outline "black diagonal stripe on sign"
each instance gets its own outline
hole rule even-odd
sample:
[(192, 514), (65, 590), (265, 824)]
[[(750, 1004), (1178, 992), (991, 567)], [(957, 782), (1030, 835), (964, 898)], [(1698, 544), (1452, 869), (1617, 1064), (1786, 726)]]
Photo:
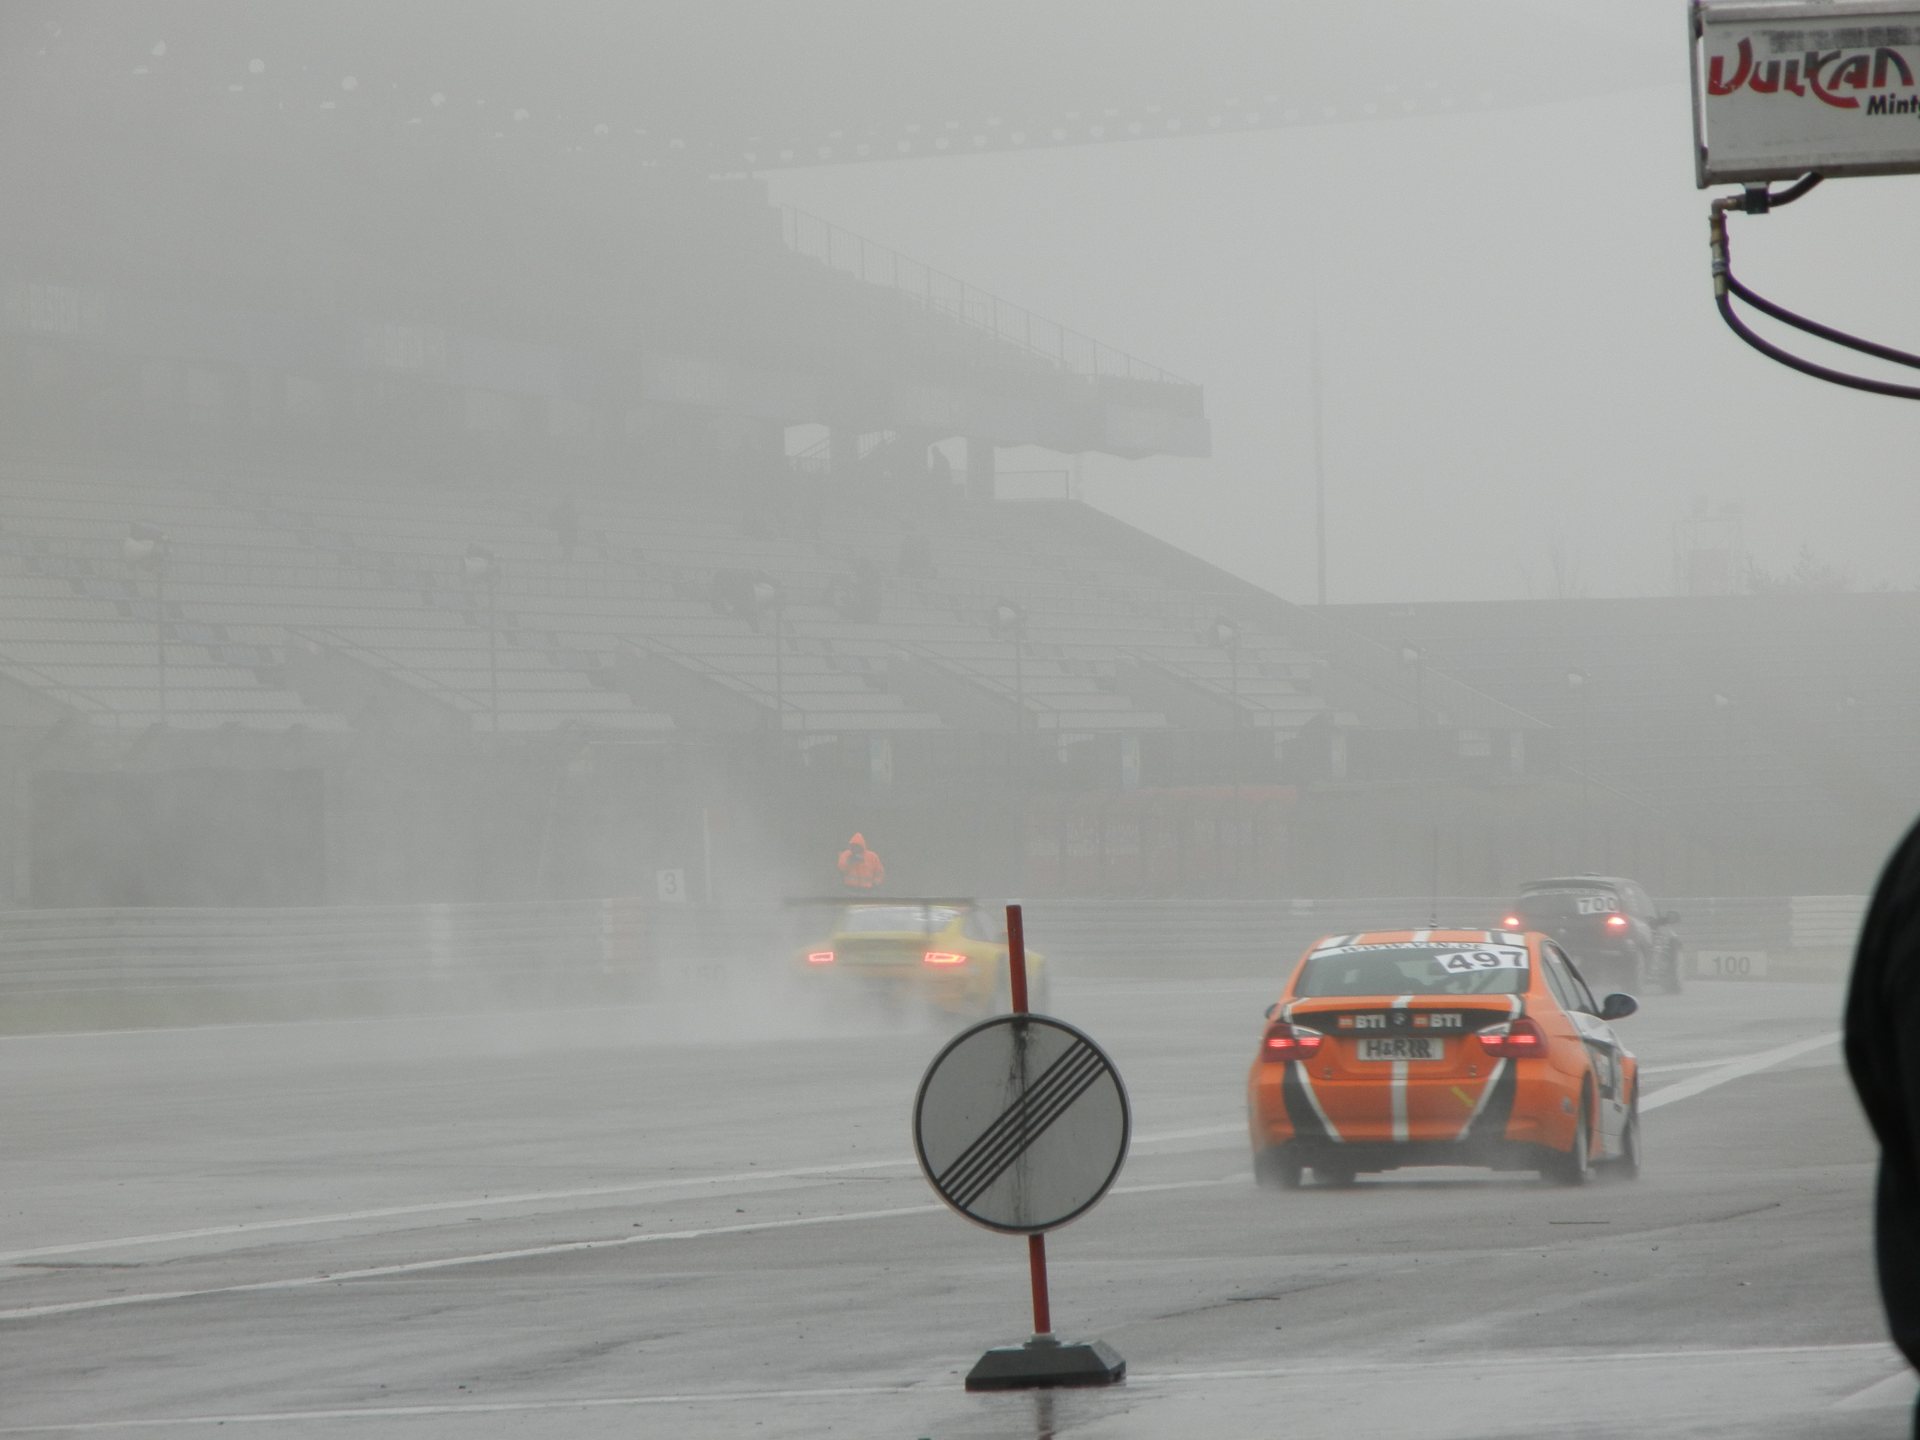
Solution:
[(968, 1206), (1001, 1178), (1040, 1138), (1104, 1073), (1104, 1067), (1095, 1060), (1077, 1068), (1064, 1088), (1058, 1089), (1042, 1103), (1029, 1111), (1027, 1122), (1009, 1136), (963, 1186), (956, 1202)]
[(950, 1166), (944, 1178), (950, 1182), (949, 1195), (964, 1191), (976, 1195), (985, 1187), (974, 1183), (981, 1174), (990, 1171), (995, 1179), (1004, 1168), (1004, 1162), (1024, 1151), (1037, 1136), (1032, 1127), (1057, 1098), (1071, 1089), (1067, 1104), (1084, 1092), (1085, 1084), (1100, 1073), (1102, 1066), (1097, 1052), (1083, 1043), (1064, 1053), (1043, 1075), (1040, 1081), (1027, 1089), (996, 1125), (971, 1148), (972, 1158), (964, 1165)]
[(1090, 1088), (1107, 1072), (1096, 1059), (1074, 1083), (1071, 1090), (1058, 1096), (1043, 1114), (1035, 1116), (1030, 1127), (1020, 1131), (991, 1170), (979, 1178), (963, 1198), (955, 1201), (965, 1209), (983, 1194)]
[(938, 1179), (944, 1192), (969, 1185), (973, 1175), (993, 1162), (999, 1150), (1029, 1125), (1034, 1105), (1070, 1082), (1091, 1048), (1083, 1043), (1076, 1043), (1058, 1057), (1031, 1083), (1021, 1091), (1002, 1114), (951, 1163)]
[(1085, 1040), (1077, 1040), (1024, 1089), (992, 1123), (951, 1162), (934, 1181), (943, 1193), (950, 1193), (950, 1185), (966, 1171), (972, 1168), (984, 1153), (993, 1148), (1007, 1131), (1020, 1126), (1022, 1113), (1030, 1106), (1032, 1094), (1051, 1086), (1059, 1072), (1083, 1052), (1092, 1053), (1092, 1048)]
[(1075, 1056), (1072, 1064), (1058, 1072), (1043, 1094), (1030, 1090), (1017, 1123), (1001, 1132), (994, 1145), (982, 1151), (967, 1170), (953, 1177), (952, 1198), (963, 1207), (984, 1192), (1033, 1144), (1044, 1131), (1102, 1072), (1097, 1056)]
[(1062, 1063), (1050, 1068), (1044, 1083), (1025, 1090), (1010, 1117), (1011, 1123), (997, 1128), (991, 1144), (979, 1149), (966, 1166), (950, 1171), (950, 1197), (963, 1206), (985, 1191), (1104, 1071), (1104, 1062), (1092, 1046), (1079, 1046), (1062, 1057)]

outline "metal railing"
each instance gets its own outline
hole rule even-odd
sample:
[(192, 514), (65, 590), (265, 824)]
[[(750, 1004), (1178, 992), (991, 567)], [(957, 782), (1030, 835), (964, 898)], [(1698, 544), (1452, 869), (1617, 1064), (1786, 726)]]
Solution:
[(117, 731), (121, 726), (124, 713), (95, 696), (54, 679), (38, 667), (18, 660), (0, 650), (0, 672), (31, 681), (34, 688), (55, 701), (81, 713), (86, 719), (108, 723)]
[(487, 699), (452, 686), (431, 675), (408, 666), (385, 653), (371, 650), (323, 626), (288, 627), (290, 642), (308, 644), (322, 650), (331, 651), (371, 670), (399, 679), (435, 699), (444, 701), (463, 714), (472, 715), (484, 712), (488, 707)]
[(470, 1000), (498, 993), (521, 997), (623, 981), (643, 992), (663, 969), (778, 943), (769, 915), (711, 907), (648, 905), (624, 898), (552, 902), (239, 909), (178, 908), (0, 911), (0, 1000), (11, 1006), (37, 999), (170, 998), (189, 1001), (205, 994), (271, 991), (325, 995), (350, 1009), (411, 998)]
[[(521, 998), (609, 987), (638, 998), (706, 984), (763, 987), (791, 969), (793, 953), (828, 922), (825, 912), (768, 905), (716, 906), (612, 898), (541, 902), (238, 909), (93, 909), (0, 911), (0, 1010), (32, 1001), (168, 997), (189, 1002), (212, 991), (320, 995), (348, 1008), (420, 1000), (477, 1002), (498, 994)], [(1242, 901), (1040, 900), (1027, 904), (1028, 935), (1062, 977), (1282, 977), (1305, 946), (1321, 935), (1428, 920), (1474, 927), (1495, 923), (1510, 896)], [(1835, 980), (1843, 973), (1865, 897), (1711, 897), (1674, 900), (1686, 951), (1760, 951), (1788, 964), (1772, 973)]]
[[(773, 713), (777, 728), (787, 730), (789, 714), (798, 714), (804, 727), (805, 714), (783, 693), (777, 693), (773, 687), (765, 687), (709, 657), (659, 636), (636, 634), (625, 638), (624, 643), (635, 652), (676, 664), (732, 693), (764, 706)], [(785, 650), (781, 648), (781, 636), (777, 631), (773, 648), (777, 665), (781, 656), (795, 653), (790, 622), (775, 621), (784, 629)]]
[[(290, 535), (283, 548), (307, 550), (314, 559), (297, 567), (281, 559), (237, 559), (244, 545), (193, 541), (172, 541), (167, 574), (170, 585), (216, 582), (260, 585), (265, 592), (290, 586), (343, 591), (412, 591), (424, 582), (437, 591), (468, 596), (476, 607), (483, 605), (484, 590), (467, 581), (460, 567), (461, 556), (442, 553), (418, 555), (364, 547), (345, 553), (314, 548)], [(610, 558), (545, 559), (513, 557), (504, 564), (501, 591), (567, 599), (630, 599), (634, 585), (664, 585), (702, 573), (700, 567), (677, 566), (635, 554)], [(31, 556), (0, 556), (0, 568), (11, 574), (26, 574), (28, 562), (39, 562), (44, 577), (66, 579), (89, 575), (102, 580), (125, 579), (126, 565), (117, 558), (117, 541), (53, 537), (37, 539)], [(72, 562), (86, 562), (85, 571), (60, 568)], [(190, 600), (173, 602), (188, 608), (199, 602)]]

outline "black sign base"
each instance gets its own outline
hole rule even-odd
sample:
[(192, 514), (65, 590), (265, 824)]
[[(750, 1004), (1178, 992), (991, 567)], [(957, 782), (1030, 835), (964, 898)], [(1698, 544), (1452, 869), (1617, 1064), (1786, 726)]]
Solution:
[(1064, 1344), (1052, 1338), (1037, 1336), (1022, 1345), (988, 1349), (966, 1377), (965, 1388), (969, 1391), (1108, 1385), (1124, 1379), (1127, 1362), (1102, 1341)]

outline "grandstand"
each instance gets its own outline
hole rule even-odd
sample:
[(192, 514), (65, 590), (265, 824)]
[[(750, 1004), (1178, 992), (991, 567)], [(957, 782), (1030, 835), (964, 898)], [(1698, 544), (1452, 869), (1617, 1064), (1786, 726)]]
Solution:
[[(1737, 647), (1710, 606), (1632, 611), (1659, 664), (1617, 637), (1619, 611), (1313, 610), (1289, 604), (1070, 499), (1018, 500), (997, 474), (999, 451), (1205, 456), (1211, 440), (1201, 386), (939, 268), (790, 208), (715, 157), (752, 139), (707, 107), (698, 159), (679, 159), (653, 111), (564, 138), (558, 113), (443, 104), (440, 51), (344, 55), (353, 28), (309, 36), (344, 78), (260, 57), (246, 17), (205, 46), (120, 57), (113, 25), (73, 17), (36, 50), (0, 57), (21, 126), (0, 167), (15, 202), (0, 269), (0, 905), (337, 904), (649, 894), (656, 884), (716, 902), (818, 889), (846, 832), (875, 834), (903, 888), (1069, 894), (1498, 894), (1532, 868), (1633, 870), (1661, 889), (1815, 888), (1772, 814), (1812, 814), (1836, 868), (1882, 842), (1881, 760), (1909, 725), (1913, 697), (1817, 637), (1836, 616), (1777, 608)], [(1749, 872), (1703, 859), (1729, 827), (1748, 837)], [(1560, 678), (1571, 663), (1595, 679), (1575, 705)], [(33, 137), (62, 142), (60, 168), (41, 165)], [(980, 144), (1019, 143), (993, 121)]]
[[(1329, 643), (1307, 616), (1205, 569), (1188, 576), (1159, 546), (1071, 503), (970, 501), (959, 487), (791, 472), (746, 492), (785, 512), (772, 528), (733, 489), (570, 479), (557, 520), (554, 483), (452, 490), (379, 476), (270, 470), (253, 478), (12, 462), (0, 476), (1, 669), (11, 725), (84, 731), (100, 767), (137, 744), (148, 766), (205, 755), (194, 732), (292, 732), (281, 753), (324, 768), (378, 740), (400, 750), (423, 737), (455, 738), (481, 758), (517, 741), (572, 755), (615, 742), (772, 756), (772, 765), (838, 777), (838, 807), (912, 811), (932, 786), (948, 826), (970, 834), (1034, 789), (1097, 793), (1234, 784), (1253, 796), (1316, 772), (1341, 780), (1343, 737), (1362, 720), (1404, 725), (1404, 676), (1378, 680), (1379, 646)], [(995, 618), (1010, 603), (1024, 619), (1011, 637)], [(1520, 733), (1537, 725), (1505, 711), (1491, 717)], [(1236, 615), (1228, 643), (1210, 628)]]

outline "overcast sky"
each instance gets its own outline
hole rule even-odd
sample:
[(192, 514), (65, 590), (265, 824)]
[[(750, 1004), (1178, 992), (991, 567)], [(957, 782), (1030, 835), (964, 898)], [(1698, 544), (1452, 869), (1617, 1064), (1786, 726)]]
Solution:
[[(1330, 600), (1347, 602), (1673, 593), (1675, 524), (1700, 507), (1737, 507), (1746, 550), (1762, 565), (1784, 569), (1803, 544), (1865, 585), (1920, 586), (1920, 405), (1841, 391), (1785, 371), (1750, 351), (1724, 329), (1710, 301), (1704, 193), (1694, 190), (1682, 0), (1609, 0), (1602, 23), (1649, 58), (1652, 72), (1613, 94), (1521, 109), (1306, 127), (1244, 135), (776, 172), (774, 194), (1206, 385), (1216, 453), (1209, 461), (1088, 461), (1086, 499), (1297, 601), (1314, 598), (1309, 328), (1317, 312), (1324, 358)], [(1913, 246), (1920, 180), (1891, 178), (1835, 181), (1788, 211), (1735, 221), (1736, 267), (1746, 282), (1786, 304), (1893, 344), (1920, 346)], [(1513, 66), (1552, 69), (1565, 30), (1513, 34)]]

